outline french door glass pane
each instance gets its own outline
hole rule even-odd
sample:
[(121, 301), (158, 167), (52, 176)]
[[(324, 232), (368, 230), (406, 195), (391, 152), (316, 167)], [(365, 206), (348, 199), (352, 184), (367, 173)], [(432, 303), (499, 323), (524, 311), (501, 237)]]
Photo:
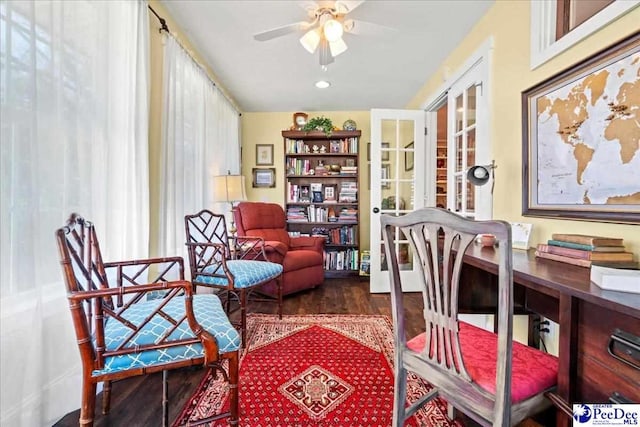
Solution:
[(455, 105), (455, 131), (456, 133), (461, 131), (463, 126), (463, 115), (464, 111), (463, 100), (463, 94), (460, 94), (457, 98), (456, 96)]
[[(381, 170), (380, 197), (379, 204), (381, 212), (385, 214), (399, 215), (414, 210), (415, 163), (415, 146), (414, 141), (415, 125), (413, 120), (382, 120), (382, 130), (381, 162), (380, 166)], [(394, 238), (393, 245), (400, 262), (404, 266), (412, 266), (412, 257), (410, 253), (408, 244), (404, 238), (396, 234)], [(380, 267), (383, 271), (387, 269), (387, 263), (382, 256)], [(382, 242), (381, 247), (384, 254), (384, 246)]]
[(467, 168), (476, 165), (476, 132), (475, 128), (468, 130), (467, 137), (467, 161), (466, 166)]
[(476, 89), (475, 85), (467, 88), (467, 127), (472, 126), (476, 123)]

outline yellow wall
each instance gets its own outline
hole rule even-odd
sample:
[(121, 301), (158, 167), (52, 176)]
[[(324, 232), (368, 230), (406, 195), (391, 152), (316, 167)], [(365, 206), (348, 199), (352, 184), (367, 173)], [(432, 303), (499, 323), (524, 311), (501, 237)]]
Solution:
[(444, 70), (455, 71), (463, 65), (465, 60), (489, 37), (493, 37), (494, 45), (492, 56), (491, 92), (490, 96), (492, 152), (497, 164), (493, 214), (497, 218), (534, 224), (530, 247), (545, 241), (555, 232), (606, 235), (624, 238), (626, 247), (640, 257), (640, 226), (630, 225), (523, 217), (521, 213), (522, 186), (513, 184), (521, 182), (522, 164), (521, 107), (521, 92), (638, 30), (640, 19), (640, 8), (636, 9), (534, 70), (530, 70), (530, 2), (520, 1), (498, 1), (440, 66), (439, 70), (431, 76), (407, 108), (417, 108), (434, 96), (443, 83)]
[[(285, 199), (284, 172), (284, 141), (281, 135), (282, 130), (288, 130), (292, 125), (293, 112), (261, 112), (257, 113), (243, 113), (241, 120), (242, 144), (242, 172), (246, 179), (248, 200), (255, 201), (273, 202), (284, 206)], [(345, 120), (352, 119), (357, 123), (358, 130), (362, 130), (359, 153), (359, 195), (360, 233), (360, 246), (365, 249), (369, 247), (369, 195), (367, 178), (367, 145), (370, 141), (370, 111), (355, 111), (351, 112), (335, 111), (328, 112), (312, 111), (306, 111), (310, 118), (324, 116), (332, 120), (334, 126), (341, 128)], [(276, 188), (252, 188), (252, 169), (256, 167), (255, 148), (257, 144), (274, 144), (274, 166), (260, 166), (262, 167), (276, 167)]]

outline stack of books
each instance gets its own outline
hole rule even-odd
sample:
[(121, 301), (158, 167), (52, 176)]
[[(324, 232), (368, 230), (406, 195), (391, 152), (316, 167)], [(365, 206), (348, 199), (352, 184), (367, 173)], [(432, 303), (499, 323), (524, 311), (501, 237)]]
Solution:
[(357, 202), (357, 182), (353, 181), (352, 183), (351, 181), (347, 182), (343, 181), (340, 186), (339, 198), (339, 202), (346, 203), (353, 203)]
[(343, 175), (353, 175), (357, 174), (358, 168), (357, 166), (342, 166), (341, 168), (341, 172), (339, 172)]
[(592, 264), (626, 264), (633, 263), (634, 256), (632, 252), (627, 252), (624, 247), (622, 238), (607, 237), (575, 234), (564, 234), (554, 233), (551, 240), (544, 244), (539, 244), (535, 253), (537, 257), (549, 259), (575, 265), (586, 267), (591, 267)]

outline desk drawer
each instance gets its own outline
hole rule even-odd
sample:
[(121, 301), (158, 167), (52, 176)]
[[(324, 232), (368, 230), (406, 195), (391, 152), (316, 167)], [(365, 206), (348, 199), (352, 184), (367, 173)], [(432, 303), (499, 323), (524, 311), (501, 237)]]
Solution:
[(618, 360), (609, 354), (608, 349), (609, 341), (616, 328), (640, 337), (640, 320), (587, 302), (581, 302), (578, 319), (577, 367), (577, 397), (583, 402), (607, 402), (610, 395), (616, 391), (635, 402), (640, 402), (640, 370)]

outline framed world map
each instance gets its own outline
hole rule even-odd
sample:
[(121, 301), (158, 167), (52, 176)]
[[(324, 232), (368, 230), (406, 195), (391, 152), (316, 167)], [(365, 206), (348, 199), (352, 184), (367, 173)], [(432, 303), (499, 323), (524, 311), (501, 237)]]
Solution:
[(609, 222), (640, 223), (640, 33), (636, 33), (617, 44), (527, 90), (522, 93), (523, 123), (523, 216), (560, 217)]

